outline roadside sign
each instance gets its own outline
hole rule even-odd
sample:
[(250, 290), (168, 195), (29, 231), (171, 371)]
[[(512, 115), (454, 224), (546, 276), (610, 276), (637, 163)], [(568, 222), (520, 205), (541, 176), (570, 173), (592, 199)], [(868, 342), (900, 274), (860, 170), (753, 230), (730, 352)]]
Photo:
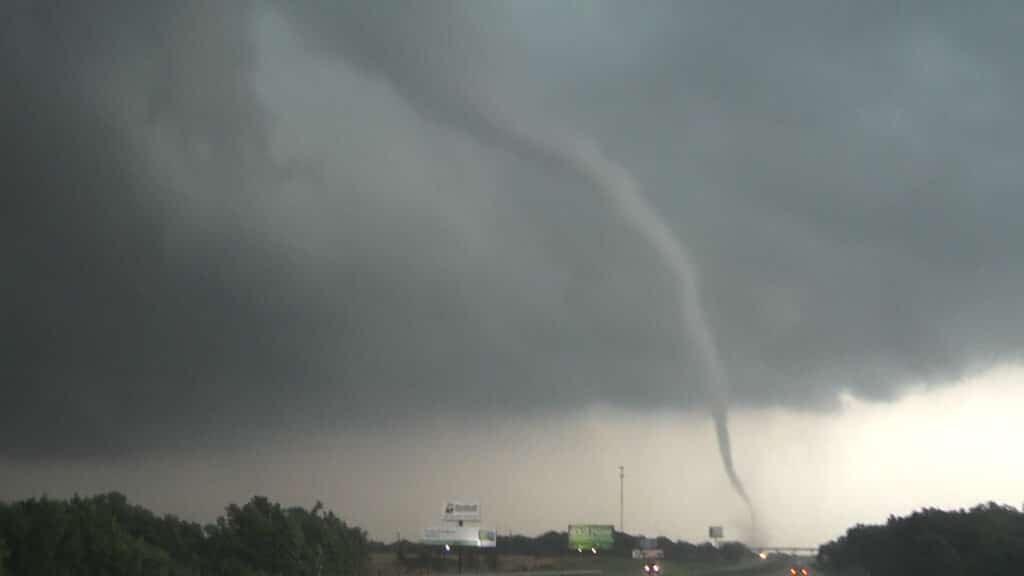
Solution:
[(664, 558), (664, 551), (659, 549), (634, 549), (632, 552), (632, 558), (638, 560), (655, 560)]
[(463, 526), (447, 525), (443, 526), (426, 528), (419, 543), (427, 545), (444, 545), (483, 548), (496, 548), (496, 531), (492, 529), (484, 529), (473, 526)]
[(476, 522), (481, 522), (481, 510), (479, 502), (463, 502), (450, 500), (445, 503), (443, 520), (447, 522), (457, 522), (461, 521)]
[(607, 549), (611, 549), (614, 544), (614, 538), (613, 534), (614, 530), (612, 525), (596, 525), (582, 524), (580, 525), (570, 525), (568, 529), (568, 541), (569, 549), (592, 549), (596, 550)]

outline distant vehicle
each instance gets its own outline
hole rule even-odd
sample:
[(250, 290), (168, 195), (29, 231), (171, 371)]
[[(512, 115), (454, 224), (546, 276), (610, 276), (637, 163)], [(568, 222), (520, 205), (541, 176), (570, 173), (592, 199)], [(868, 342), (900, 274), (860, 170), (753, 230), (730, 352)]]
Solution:
[(809, 570), (805, 567), (791, 567), (789, 570), (789, 576), (809, 576)]
[(644, 563), (643, 568), (644, 573), (652, 576), (661, 574), (661, 568), (659, 564), (650, 562), (648, 563)]

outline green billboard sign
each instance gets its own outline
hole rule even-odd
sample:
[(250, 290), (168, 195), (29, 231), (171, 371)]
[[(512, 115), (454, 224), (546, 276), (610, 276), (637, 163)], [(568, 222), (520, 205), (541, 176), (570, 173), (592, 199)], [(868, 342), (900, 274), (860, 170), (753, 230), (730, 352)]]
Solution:
[(613, 547), (614, 542), (612, 525), (570, 525), (568, 529), (568, 543), (569, 549), (576, 550), (607, 550)]

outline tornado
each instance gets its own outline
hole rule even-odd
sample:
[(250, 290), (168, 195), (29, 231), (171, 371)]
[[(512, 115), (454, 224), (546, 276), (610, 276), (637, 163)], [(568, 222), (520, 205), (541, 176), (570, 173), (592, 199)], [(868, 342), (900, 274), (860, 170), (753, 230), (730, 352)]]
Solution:
[(704, 386), (714, 424), (720, 456), (731, 485), (746, 506), (750, 517), (752, 531), (756, 532), (756, 519), (753, 504), (735, 468), (728, 422), (728, 399), (726, 381), (720, 355), (700, 301), (696, 269), (684, 245), (660, 217), (640, 190), (635, 180), (625, 167), (605, 156), (595, 142), (577, 138), (561, 138), (543, 135), (537, 130), (525, 131), (522, 126), (502, 121), (491, 114), (483, 114), (486, 127), (483, 139), (518, 154), (560, 166), (584, 177), (608, 200), (633, 230), (647, 241), (671, 273), (679, 291), (679, 313), (682, 322), (705, 366)]
[(705, 364), (705, 377), (703, 381), (714, 423), (720, 455), (727, 475), (734, 490), (746, 505), (753, 521), (754, 514), (752, 502), (734, 466), (728, 422), (727, 388), (720, 357), (710, 328), (700, 303), (696, 269), (685, 247), (657, 214), (644, 195), (640, 193), (635, 181), (624, 168), (603, 155), (597, 146), (591, 143), (583, 143), (573, 149), (572, 157), (616, 206), (618, 210), (638, 233), (645, 238), (671, 272), (679, 291), (680, 314), (683, 324), (697, 349), (698, 354)]

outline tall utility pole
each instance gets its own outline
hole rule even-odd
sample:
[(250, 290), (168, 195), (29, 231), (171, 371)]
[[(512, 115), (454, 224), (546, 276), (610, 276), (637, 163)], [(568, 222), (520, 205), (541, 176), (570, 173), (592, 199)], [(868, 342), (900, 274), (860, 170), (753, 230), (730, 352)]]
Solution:
[(624, 533), (624, 492), (623, 488), (624, 478), (624, 466), (620, 465), (618, 467), (619, 471), (620, 485), (620, 527), (619, 529), (620, 533)]

